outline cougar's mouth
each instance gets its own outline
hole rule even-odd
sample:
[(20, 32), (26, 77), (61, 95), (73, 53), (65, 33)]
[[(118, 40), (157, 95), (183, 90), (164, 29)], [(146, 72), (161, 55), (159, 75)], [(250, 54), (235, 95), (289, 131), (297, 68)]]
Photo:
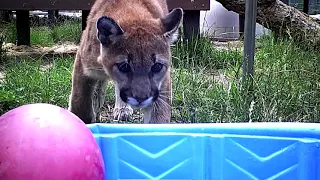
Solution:
[(153, 102), (154, 97), (153, 99), (153, 97), (145, 98), (147, 99), (143, 98), (140, 98), (128, 97), (127, 103), (134, 107), (140, 108), (144, 108), (152, 104)]
[(160, 92), (156, 91), (153, 96), (145, 97), (144, 98), (138, 97), (129, 96), (124, 92), (126, 91), (120, 91), (120, 96), (123, 101), (127, 103), (133, 107), (138, 108), (145, 108), (149, 106), (155, 101), (156, 101), (159, 95), (159, 93)]

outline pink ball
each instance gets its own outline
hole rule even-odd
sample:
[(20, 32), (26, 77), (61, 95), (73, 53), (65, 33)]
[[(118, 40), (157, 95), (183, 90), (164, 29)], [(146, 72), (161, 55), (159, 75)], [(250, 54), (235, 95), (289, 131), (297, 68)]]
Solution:
[(65, 109), (49, 104), (27, 104), (14, 109), (6, 113), (0, 117), (0, 179), (3, 180), (92, 180), (103, 180), (105, 171), (102, 155), (98, 145), (92, 133), (80, 119), (72, 113)]

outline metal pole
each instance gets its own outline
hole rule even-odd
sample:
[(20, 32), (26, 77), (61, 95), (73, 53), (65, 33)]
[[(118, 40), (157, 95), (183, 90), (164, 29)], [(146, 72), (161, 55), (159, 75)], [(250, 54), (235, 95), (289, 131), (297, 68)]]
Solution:
[[(246, 102), (249, 107), (249, 104), (254, 100), (253, 85), (253, 67), (254, 63), (255, 45), (255, 38), (256, 22), (257, 4), (257, 0), (246, 0), (245, 9), (245, 17), (244, 38), (244, 57), (243, 70), (243, 74), (244, 86), (248, 88), (248, 90), (246, 98)], [(252, 120), (250, 116), (250, 112), (248, 110), (247, 118), (249, 122)]]
[(257, 0), (246, 0), (245, 9), (245, 19), (244, 38), (244, 56), (243, 73), (245, 80), (247, 76), (252, 76), (253, 74), (254, 55), (255, 47), (255, 36), (256, 22), (257, 4)]

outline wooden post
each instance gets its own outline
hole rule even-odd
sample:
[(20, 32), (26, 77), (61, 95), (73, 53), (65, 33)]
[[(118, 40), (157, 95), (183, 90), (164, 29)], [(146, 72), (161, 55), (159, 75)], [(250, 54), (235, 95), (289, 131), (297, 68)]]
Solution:
[(5, 10), (4, 19), (6, 22), (10, 22), (10, 16), (12, 15), (12, 11), (6, 11)]
[(17, 37), (17, 45), (26, 45), (30, 46), (30, 26), (29, 15), (29, 11), (25, 10), (19, 10), (17, 11), (16, 12), (16, 19)]
[(55, 23), (55, 15), (53, 14), (55, 14), (54, 10), (49, 10), (48, 13), (48, 21), (49, 27), (52, 27)]
[(303, 12), (307, 14), (309, 13), (309, 0), (304, 0), (303, 3)]
[(58, 19), (59, 17), (59, 10), (55, 10), (54, 13), (55, 18)]
[(82, 30), (85, 30), (87, 21), (87, 18), (90, 12), (90, 10), (82, 10)]
[(241, 15), (239, 15), (239, 31), (240, 35), (239, 38), (243, 38), (244, 30), (244, 28), (245, 16)]
[(184, 13), (183, 25), (184, 37), (186, 39), (190, 42), (194, 38), (198, 38), (200, 33), (200, 11), (198, 10), (185, 10)]

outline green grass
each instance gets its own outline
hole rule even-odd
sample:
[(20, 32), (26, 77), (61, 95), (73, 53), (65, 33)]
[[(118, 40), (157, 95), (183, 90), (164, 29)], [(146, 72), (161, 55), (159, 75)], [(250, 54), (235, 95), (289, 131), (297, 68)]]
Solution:
[[(272, 36), (267, 36), (258, 40), (259, 47), (256, 53), (255, 64), (255, 72), (252, 89), (240, 80), (241, 74), (238, 70), (242, 62), (243, 53), (239, 50), (217, 50), (207, 38), (202, 38), (191, 46), (179, 42), (172, 48), (173, 56), (173, 121), (189, 123), (206, 122), (239, 122), (284, 121), (307, 122), (319, 122), (320, 108), (320, 52), (307, 51), (300, 48), (290, 40), (280, 39), (276, 41)], [(55, 104), (63, 107), (67, 107), (71, 84), (71, 74), (74, 57), (55, 57), (49, 60), (43, 58), (37, 59), (25, 59), (18, 61), (9, 60), (2, 64), (6, 78), (0, 82), (0, 114), (20, 105), (28, 103), (43, 102)], [(53, 28), (60, 35), (53, 39), (53, 31), (42, 26), (32, 30), (34, 44), (50, 45), (62, 41), (79, 41), (80, 34), (72, 30), (72, 23), (63, 25)], [(218, 74), (226, 74), (229, 78), (229, 84), (224, 85), (216, 82), (213, 77)], [(109, 106), (113, 107), (114, 99), (112, 86), (108, 86), (106, 101)], [(45, 70), (42, 64), (47, 64), (51, 64)]]
[(255, 83), (256, 106), (254, 112), (257, 120), (262, 119), (267, 120), (278, 119), (305, 122), (319, 122), (320, 104), (320, 68), (319, 64), (320, 56), (320, 52), (307, 51), (303, 51), (293, 42), (284, 40), (276, 42), (273, 38), (268, 38), (263, 40), (263, 48), (258, 51), (256, 55), (257, 62), (255, 66), (256, 70)]
[[(45, 26), (31, 26), (30, 40), (32, 45), (51, 46), (55, 44), (68, 41), (76, 43), (79, 43), (80, 41), (82, 31), (80, 22), (75, 20), (71, 21), (72, 20), (68, 20), (63, 23), (59, 25), (51, 27)], [(16, 33), (15, 22), (14, 22), (3, 25), (1, 25), (0, 28), (6, 36), (6, 42), (15, 43), (16, 39)]]
[(60, 106), (66, 107), (68, 95), (70, 91), (71, 65), (72, 57), (66, 57), (62, 58), (56, 58), (51, 63), (42, 59), (35, 60), (31, 59), (26, 59), (19, 61), (9, 61), (4, 65), (5, 80), (0, 85), (0, 105), (2, 104), (2, 107), (0, 106), (0, 112), (4, 113), (3, 112), (16, 106), (29, 103), (42, 102), (56, 104)]

